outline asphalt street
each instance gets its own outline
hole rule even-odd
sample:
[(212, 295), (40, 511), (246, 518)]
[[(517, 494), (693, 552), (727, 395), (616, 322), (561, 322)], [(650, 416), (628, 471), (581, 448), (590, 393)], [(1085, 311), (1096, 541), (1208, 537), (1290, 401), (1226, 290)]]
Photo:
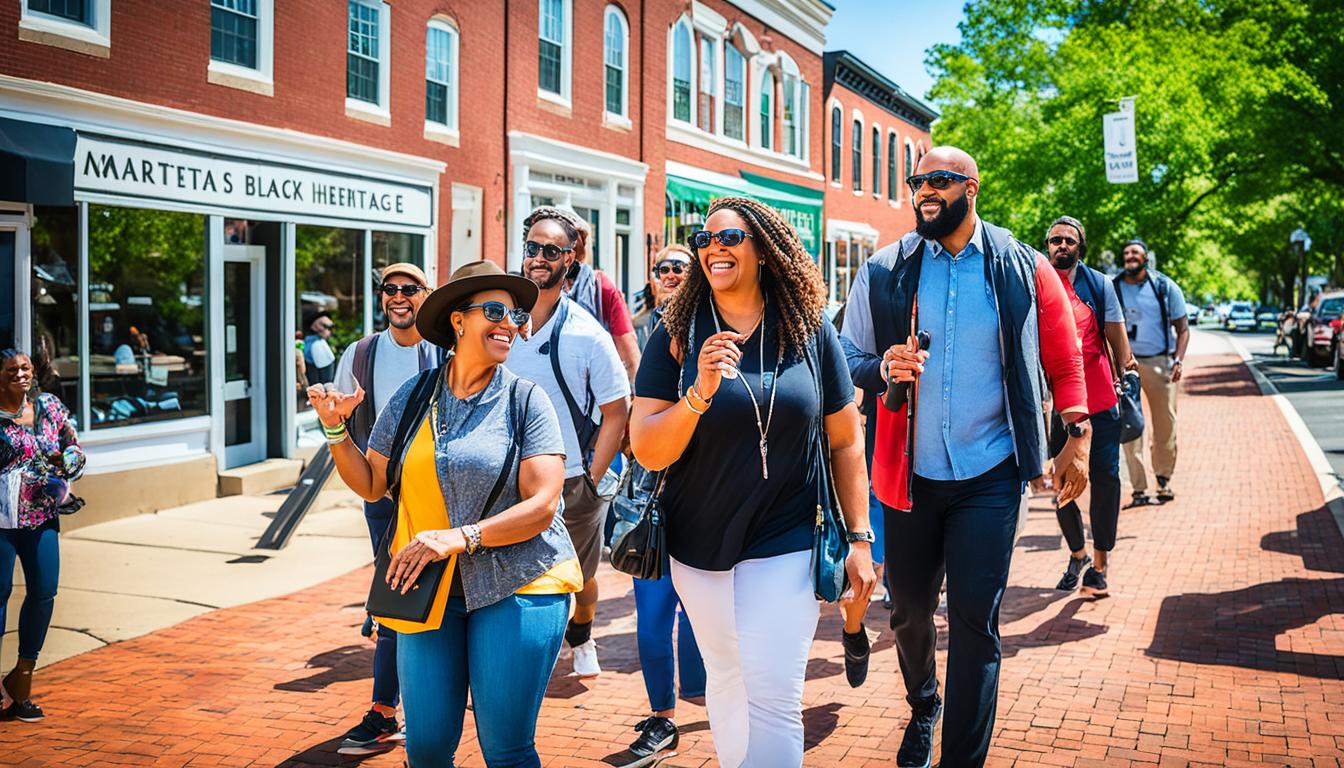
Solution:
[[(1303, 361), (1287, 357), (1281, 348), (1276, 355), (1273, 349), (1275, 336), (1273, 332), (1237, 332), (1232, 334), (1253, 356), (1255, 365), (1293, 405), (1322, 449), (1338, 477), (1344, 479), (1344, 381), (1337, 380), (1331, 369), (1308, 368)], [(1229, 334), (1225, 331), (1211, 330), (1217, 334)]]

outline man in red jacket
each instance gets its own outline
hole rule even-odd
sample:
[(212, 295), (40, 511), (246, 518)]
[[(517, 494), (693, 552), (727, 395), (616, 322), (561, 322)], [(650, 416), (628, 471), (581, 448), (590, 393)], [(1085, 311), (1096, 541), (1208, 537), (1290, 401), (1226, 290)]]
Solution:
[[(899, 766), (929, 766), (934, 729), (942, 711), (934, 654), (937, 639), (933, 619), (946, 575), (949, 634), (942, 766), (979, 766), (985, 762), (994, 721), (1001, 651), (998, 624), (1025, 483), (1043, 475), (1045, 460), (1042, 367), (1071, 437), (1059, 457), (1055, 480), (1063, 502), (1076, 497), (1086, 484), (1089, 435), (1082, 360), (1070, 301), (1057, 273), (1040, 253), (975, 214), (980, 176), (974, 160), (960, 149), (939, 146), (926, 155), (908, 181), (916, 211), (917, 229), (874, 255), (857, 274), (851, 290), (842, 337), (854, 383), (870, 392), (918, 384), (912, 450), (906, 454), (904, 393), (879, 406), (873, 473), (874, 490), (885, 505), (887, 574), (893, 599), (892, 623), (912, 717), (896, 759)], [(928, 351), (917, 348), (917, 331), (929, 333)], [(892, 509), (905, 504), (903, 489), (910, 491), (909, 513)], [(891, 480), (911, 474), (909, 486)]]

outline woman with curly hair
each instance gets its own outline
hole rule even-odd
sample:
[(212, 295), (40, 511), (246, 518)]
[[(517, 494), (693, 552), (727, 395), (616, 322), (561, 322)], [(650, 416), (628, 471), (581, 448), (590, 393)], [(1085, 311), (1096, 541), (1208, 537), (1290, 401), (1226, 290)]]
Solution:
[(684, 285), (668, 305), (662, 326), (650, 337), (637, 378), (630, 439), (637, 461), (652, 470), (668, 469), (660, 500), (665, 513), (673, 582), (694, 627), (707, 671), (706, 703), (716, 748), (722, 766), (801, 766), (804, 746), (801, 701), (808, 654), (820, 613), (811, 578), (811, 549), (818, 494), (813, 423), (820, 417), (830, 442), (833, 475), (853, 545), (845, 567), (853, 587), (844, 600), (866, 603), (876, 583), (871, 557), (862, 433), (846, 362), (834, 329), (823, 317), (825, 290), (821, 273), (780, 213), (750, 198), (722, 198), (712, 203), (705, 227), (690, 238), (695, 255)]

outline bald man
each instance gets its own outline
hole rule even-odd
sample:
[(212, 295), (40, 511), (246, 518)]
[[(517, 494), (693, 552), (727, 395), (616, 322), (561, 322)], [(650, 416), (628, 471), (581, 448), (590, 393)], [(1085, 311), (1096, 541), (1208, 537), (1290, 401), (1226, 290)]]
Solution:
[[(888, 392), (879, 408), (872, 484), (884, 506), (887, 573), (899, 659), (912, 714), (896, 759), (899, 766), (930, 766), (935, 726), (943, 711), (935, 663), (936, 631), (933, 619), (946, 576), (949, 637), (941, 766), (982, 766), (987, 756), (995, 716), (1001, 652), (998, 622), (1025, 484), (1043, 475), (1046, 449), (1039, 370), (1046, 371), (1057, 409), (1071, 434), (1057, 461), (1055, 483), (1065, 504), (1086, 486), (1089, 433), (1082, 361), (1071, 304), (1057, 273), (1041, 254), (975, 214), (981, 178), (974, 159), (960, 149), (938, 146), (924, 156), (908, 181), (917, 222), (915, 231), (875, 253), (854, 278), (842, 335), (853, 382), (867, 391)], [(906, 458), (906, 412), (914, 404), (913, 456)], [(916, 343), (916, 331), (926, 331), (932, 341), (926, 352)]]

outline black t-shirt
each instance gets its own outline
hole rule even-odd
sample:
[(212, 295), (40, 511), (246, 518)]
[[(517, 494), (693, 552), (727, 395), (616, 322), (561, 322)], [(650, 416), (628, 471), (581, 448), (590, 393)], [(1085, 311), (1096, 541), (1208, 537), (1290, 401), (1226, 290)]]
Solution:
[[(810, 549), (818, 495), (812, 424), (820, 407), (824, 416), (836, 413), (853, 400), (853, 387), (836, 331), (829, 323), (821, 323), (816, 339), (815, 359), (820, 367), (822, 398), (819, 404), (813, 374), (806, 359), (796, 355), (780, 364), (773, 418), (768, 431), (768, 479), (762, 479), (758, 424), (744, 382), (753, 388), (763, 425), (769, 408), (770, 390), (762, 390), (762, 378), (772, 378), (777, 355), (777, 317), (769, 304), (765, 324), (742, 347), (739, 378), (722, 380), (707, 414), (701, 417), (687, 449), (671, 468), (660, 501), (666, 513), (668, 550), (673, 558), (691, 567), (724, 572), (743, 561)], [(636, 396), (669, 401), (678, 401), (678, 364), (669, 351), (670, 338), (665, 327), (658, 327), (646, 345), (635, 382)], [(686, 356), (684, 386), (688, 388), (697, 376), (696, 362), (702, 342), (716, 331), (712, 312), (707, 301), (700, 307), (695, 328), (695, 349)], [(764, 367), (760, 356), (761, 332), (766, 333)]]

